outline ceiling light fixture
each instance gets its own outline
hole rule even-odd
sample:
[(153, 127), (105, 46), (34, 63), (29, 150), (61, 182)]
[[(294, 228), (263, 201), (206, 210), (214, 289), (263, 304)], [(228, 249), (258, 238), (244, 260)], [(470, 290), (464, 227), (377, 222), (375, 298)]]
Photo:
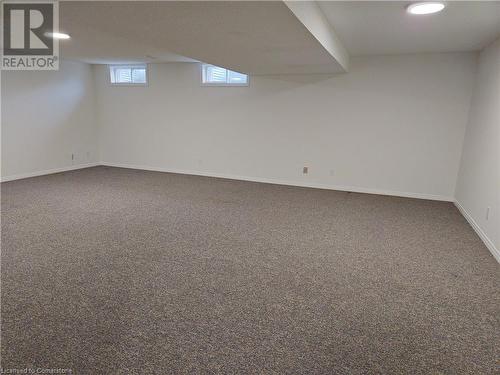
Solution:
[(436, 13), (441, 11), (445, 8), (445, 4), (441, 2), (422, 2), (418, 3), (410, 4), (407, 8), (407, 12), (414, 15), (423, 15)]
[(46, 35), (54, 39), (70, 39), (70, 36), (68, 34), (56, 32), (52, 32), (54, 33), (47, 33)]

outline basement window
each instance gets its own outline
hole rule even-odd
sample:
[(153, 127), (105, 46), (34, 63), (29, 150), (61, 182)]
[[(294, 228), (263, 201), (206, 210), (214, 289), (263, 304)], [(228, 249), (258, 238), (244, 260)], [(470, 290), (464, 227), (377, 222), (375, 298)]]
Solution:
[(143, 64), (138, 65), (115, 65), (109, 66), (110, 76), (110, 80), (111, 84), (116, 85), (134, 85), (145, 86), (147, 83), (147, 65)]
[(209, 64), (202, 64), (202, 71), (201, 78), (203, 86), (248, 86), (248, 75), (233, 71), (220, 67)]

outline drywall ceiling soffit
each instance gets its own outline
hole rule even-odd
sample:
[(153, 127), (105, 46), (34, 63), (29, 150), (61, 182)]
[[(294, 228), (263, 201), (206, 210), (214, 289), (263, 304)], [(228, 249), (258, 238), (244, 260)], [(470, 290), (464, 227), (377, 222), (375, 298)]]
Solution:
[(65, 1), (60, 3), (60, 17), (61, 31), (69, 33), (72, 39), (61, 43), (62, 58), (74, 59), (94, 63), (132, 62), (203, 61), (246, 73), (261, 74), (337, 73), (347, 71), (348, 55), (316, 2), (299, 2), (295, 4), (281, 1)]

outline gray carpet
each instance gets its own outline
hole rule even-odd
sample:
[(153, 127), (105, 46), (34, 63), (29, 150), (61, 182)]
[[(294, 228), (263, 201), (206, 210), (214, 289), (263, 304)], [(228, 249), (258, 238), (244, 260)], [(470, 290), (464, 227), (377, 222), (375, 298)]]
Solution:
[(330, 374), (498, 374), (500, 353), (500, 267), (452, 203), (272, 185), (201, 177), (101, 167), (2, 183), (2, 260), (1, 267), (2, 368), (72, 368), (74, 374), (191, 374), (195, 373)]

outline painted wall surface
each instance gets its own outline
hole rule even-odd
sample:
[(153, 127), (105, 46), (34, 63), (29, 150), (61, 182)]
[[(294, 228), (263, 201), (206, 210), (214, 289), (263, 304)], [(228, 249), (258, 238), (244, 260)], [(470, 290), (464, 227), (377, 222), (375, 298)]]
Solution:
[(1, 108), (2, 112), (1, 119), (2, 144), (1, 151), (2, 179), (6, 179), (95, 162), (98, 160), (98, 134), (95, 113), (95, 100), (91, 65), (67, 61), (61, 61), (60, 71), (2, 71), (1, 84)]
[[(497, 41), (482, 51), (479, 58), (478, 76), (473, 96), (463, 149), (461, 165), (456, 191), (457, 200), (495, 247), (500, 259), (500, 197), (500, 38)], [(487, 210), (490, 206), (489, 218), (487, 220)]]
[[(335, 76), (321, 75), (297, 76), (251, 76), (249, 87), (200, 87), (199, 64), (178, 63), (150, 65), (149, 87), (118, 87), (109, 85), (107, 66), (94, 66), (102, 161), (109, 164), (223, 176), (295, 184), (453, 200), (463, 140), (475, 75), (477, 54), (469, 53), (438, 54), (353, 58), (349, 73)], [(309, 166), (309, 174), (302, 175), (302, 166)]]

